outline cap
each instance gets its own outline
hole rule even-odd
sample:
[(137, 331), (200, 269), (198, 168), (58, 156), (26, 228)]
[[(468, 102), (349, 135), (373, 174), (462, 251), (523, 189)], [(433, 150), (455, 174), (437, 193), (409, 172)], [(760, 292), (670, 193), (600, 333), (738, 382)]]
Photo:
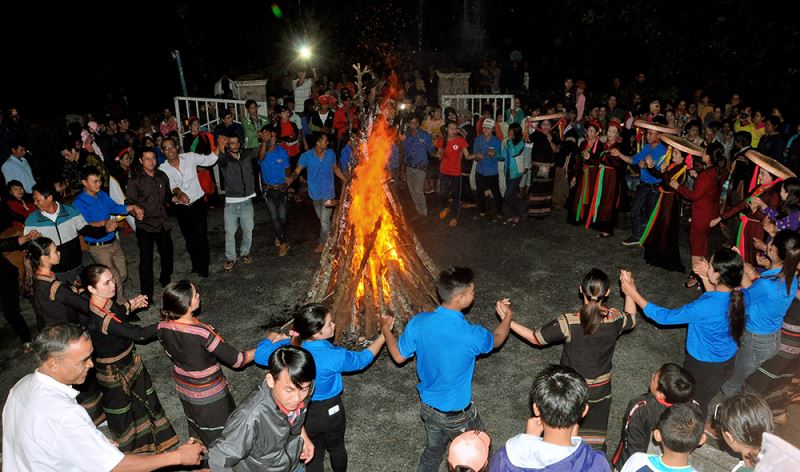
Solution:
[(327, 94), (319, 96), (318, 99), (318, 103), (322, 106), (331, 106), (335, 104), (337, 100), (332, 96)]
[(490, 118), (486, 118), (483, 122), (482, 128), (494, 128), (496, 124), (495, 120)]
[(476, 471), (482, 470), (488, 461), (490, 443), (490, 439), (486, 432), (472, 430), (465, 432), (456, 437), (451, 443), (448, 456), (448, 463), (453, 466), (467, 466)]

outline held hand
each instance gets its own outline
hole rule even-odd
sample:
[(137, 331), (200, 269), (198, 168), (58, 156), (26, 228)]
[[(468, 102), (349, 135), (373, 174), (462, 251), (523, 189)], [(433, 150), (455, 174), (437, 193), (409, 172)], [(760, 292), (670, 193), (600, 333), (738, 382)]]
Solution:
[(269, 332), (265, 338), (274, 343), (284, 339), (288, 339), (290, 337), (285, 334), (276, 332)]
[(646, 161), (642, 160), (643, 161), (639, 161), (638, 165), (640, 169), (644, 169), (647, 166)]
[(692, 267), (693, 272), (700, 278), (708, 278), (709, 265), (708, 261), (704, 259), (695, 263)]
[(308, 437), (304, 428), (301, 433), (301, 436), (303, 440), (303, 447), (300, 455), (300, 459), (305, 463), (309, 462), (313, 459), (314, 453), (314, 445)]
[(670, 180), (669, 182), (669, 186), (673, 189), (678, 189), (680, 185), (677, 181), (673, 180)]
[(106, 232), (112, 232), (116, 230), (118, 226), (117, 220), (113, 219), (108, 219), (105, 225), (105, 228)]
[(148, 306), (149, 302), (146, 295), (138, 295), (129, 301), (131, 310), (134, 310)]
[(712, 228), (719, 224), (721, 221), (721, 217), (717, 217), (710, 221), (709, 226), (710, 227)]
[(18, 244), (22, 245), (23, 244), (34, 239), (38, 238), (40, 235), (39, 231), (33, 230), (28, 233), (18, 238)]
[(763, 228), (765, 232), (774, 237), (776, 235), (777, 231), (777, 227), (774, 221), (769, 218), (765, 218), (762, 222), (762, 228)]
[(544, 430), (542, 422), (540, 417), (532, 417), (527, 420), (525, 429), (525, 433), (534, 436), (541, 436)]
[(749, 200), (747, 203), (752, 213), (753, 212), (754, 213), (760, 209), (759, 207), (754, 200)]
[(766, 245), (763, 240), (754, 237), (752, 243), (754, 248), (759, 251), (766, 251)]
[(621, 154), (618, 148), (613, 148), (609, 151), (611, 155), (615, 157), (619, 157)]
[(698, 174), (695, 170), (690, 170), (689, 173), (692, 178), (697, 178)]
[(651, 157), (651, 156), (647, 155), (644, 161), (646, 166), (648, 167), (652, 167), (656, 164), (655, 163)]
[(179, 202), (182, 204), (189, 204), (190, 200), (188, 195), (186, 193), (182, 192), (181, 192), (179, 196)]
[(621, 286), (622, 290), (625, 295), (631, 295), (637, 291), (634, 279), (631, 272), (623, 270), (620, 273), (620, 278)]
[(496, 301), (496, 312), (498, 316), (501, 320), (505, 320), (506, 317), (513, 317), (513, 312), (511, 308), (511, 301), (507, 298)]
[(197, 465), (200, 463), (202, 456), (207, 450), (201, 443), (197, 442), (194, 438), (190, 438), (189, 440), (177, 448), (176, 451), (179, 456), (180, 465)]
[(756, 196), (757, 197), (751, 197), (750, 203), (755, 205), (756, 208), (762, 209), (767, 207), (767, 205), (761, 198)]
[(394, 317), (386, 314), (382, 314), (380, 320), (379, 318), (379, 323), (381, 330), (381, 331), (385, 328), (390, 331), (392, 331), (395, 319), (394, 318)]

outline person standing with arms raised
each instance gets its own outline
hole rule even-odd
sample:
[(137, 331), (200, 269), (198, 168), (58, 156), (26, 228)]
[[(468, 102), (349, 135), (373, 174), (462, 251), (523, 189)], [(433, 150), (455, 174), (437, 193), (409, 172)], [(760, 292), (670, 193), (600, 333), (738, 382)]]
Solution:
[[(485, 430), (485, 426), (472, 400), (472, 381), (476, 357), (488, 353), (502, 345), (509, 335), (512, 317), (509, 313), (493, 332), (465, 320), (463, 311), (473, 304), (475, 289), (475, 277), (472, 269), (460, 267), (449, 267), (440, 273), (436, 283), (441, 305), (432, 312), (422, 312), (410, 319), (398, 341), (392, 331), (394, 317), (384, 315), (381, 319), (381, 333), (385, 338), (388, 351), (395, 362), (401, 364), (413, 356), (417, 356), (417, 374), (420, 380), (417, 386), (421, 401), (421, 416), (426, 432), (426, 447), (421, 456), (418, 471), (437, 471), (450, 441), (465, 430)], [(499, 300), (496, 306), (497, 311), (505, 310), (506, 300)]]

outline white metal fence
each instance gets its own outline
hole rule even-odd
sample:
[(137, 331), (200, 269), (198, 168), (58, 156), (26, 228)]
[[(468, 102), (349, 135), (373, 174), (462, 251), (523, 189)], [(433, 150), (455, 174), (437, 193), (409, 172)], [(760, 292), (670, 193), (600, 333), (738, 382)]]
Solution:
[(481, 114), (485, 108), (490, 107), (493, 112), (493, 118), (499, 111), (505, 116), (506, 111), (513, 107), (514, 95), (496, 95), (488, 94), (484, 95), (478, 94), (468, 94), (466, 95), (442, 95), (441, 100), (441, 106), (444, 108), (449, 107), (453, 107), (459, 112), (468, 111), (470, 115)]

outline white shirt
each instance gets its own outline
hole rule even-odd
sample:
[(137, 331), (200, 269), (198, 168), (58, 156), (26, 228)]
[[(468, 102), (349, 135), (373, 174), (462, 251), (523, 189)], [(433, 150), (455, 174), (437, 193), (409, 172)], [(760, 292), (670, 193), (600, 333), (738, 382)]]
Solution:
[(298, 86), (297, 84), (299, 79), (292, 80), (292, 86), (294, 91), (295, 105), (297, 108), (303, 110), (305, 101), (310, 97), (312, 84), (313, 84), (313, 79), (309, 77), (306, 77), (302, 85)]
[(218, 157), (215, 153), (204, 155), (191, 152), (179, 154), (180, 169), (177, 169), (167, 160), (158, 167), (169, 177), (170, 189), (180, 188), (183, 192), (187, 194), (190, 200), (189, 204), (193, 203), (205, 195), (200, 185), (197, 175), (197, 166), (212, 166), (217, 162)]
[(85, 409), (78, 404), (75, 399), (79, 392), (38, 371), (21, 379), (10, 391), (3, 410), (3, 472), (22, 471), (42, 472), (53, 471), (110, 471), (123, 460), (124, 456), (94, 425)]

